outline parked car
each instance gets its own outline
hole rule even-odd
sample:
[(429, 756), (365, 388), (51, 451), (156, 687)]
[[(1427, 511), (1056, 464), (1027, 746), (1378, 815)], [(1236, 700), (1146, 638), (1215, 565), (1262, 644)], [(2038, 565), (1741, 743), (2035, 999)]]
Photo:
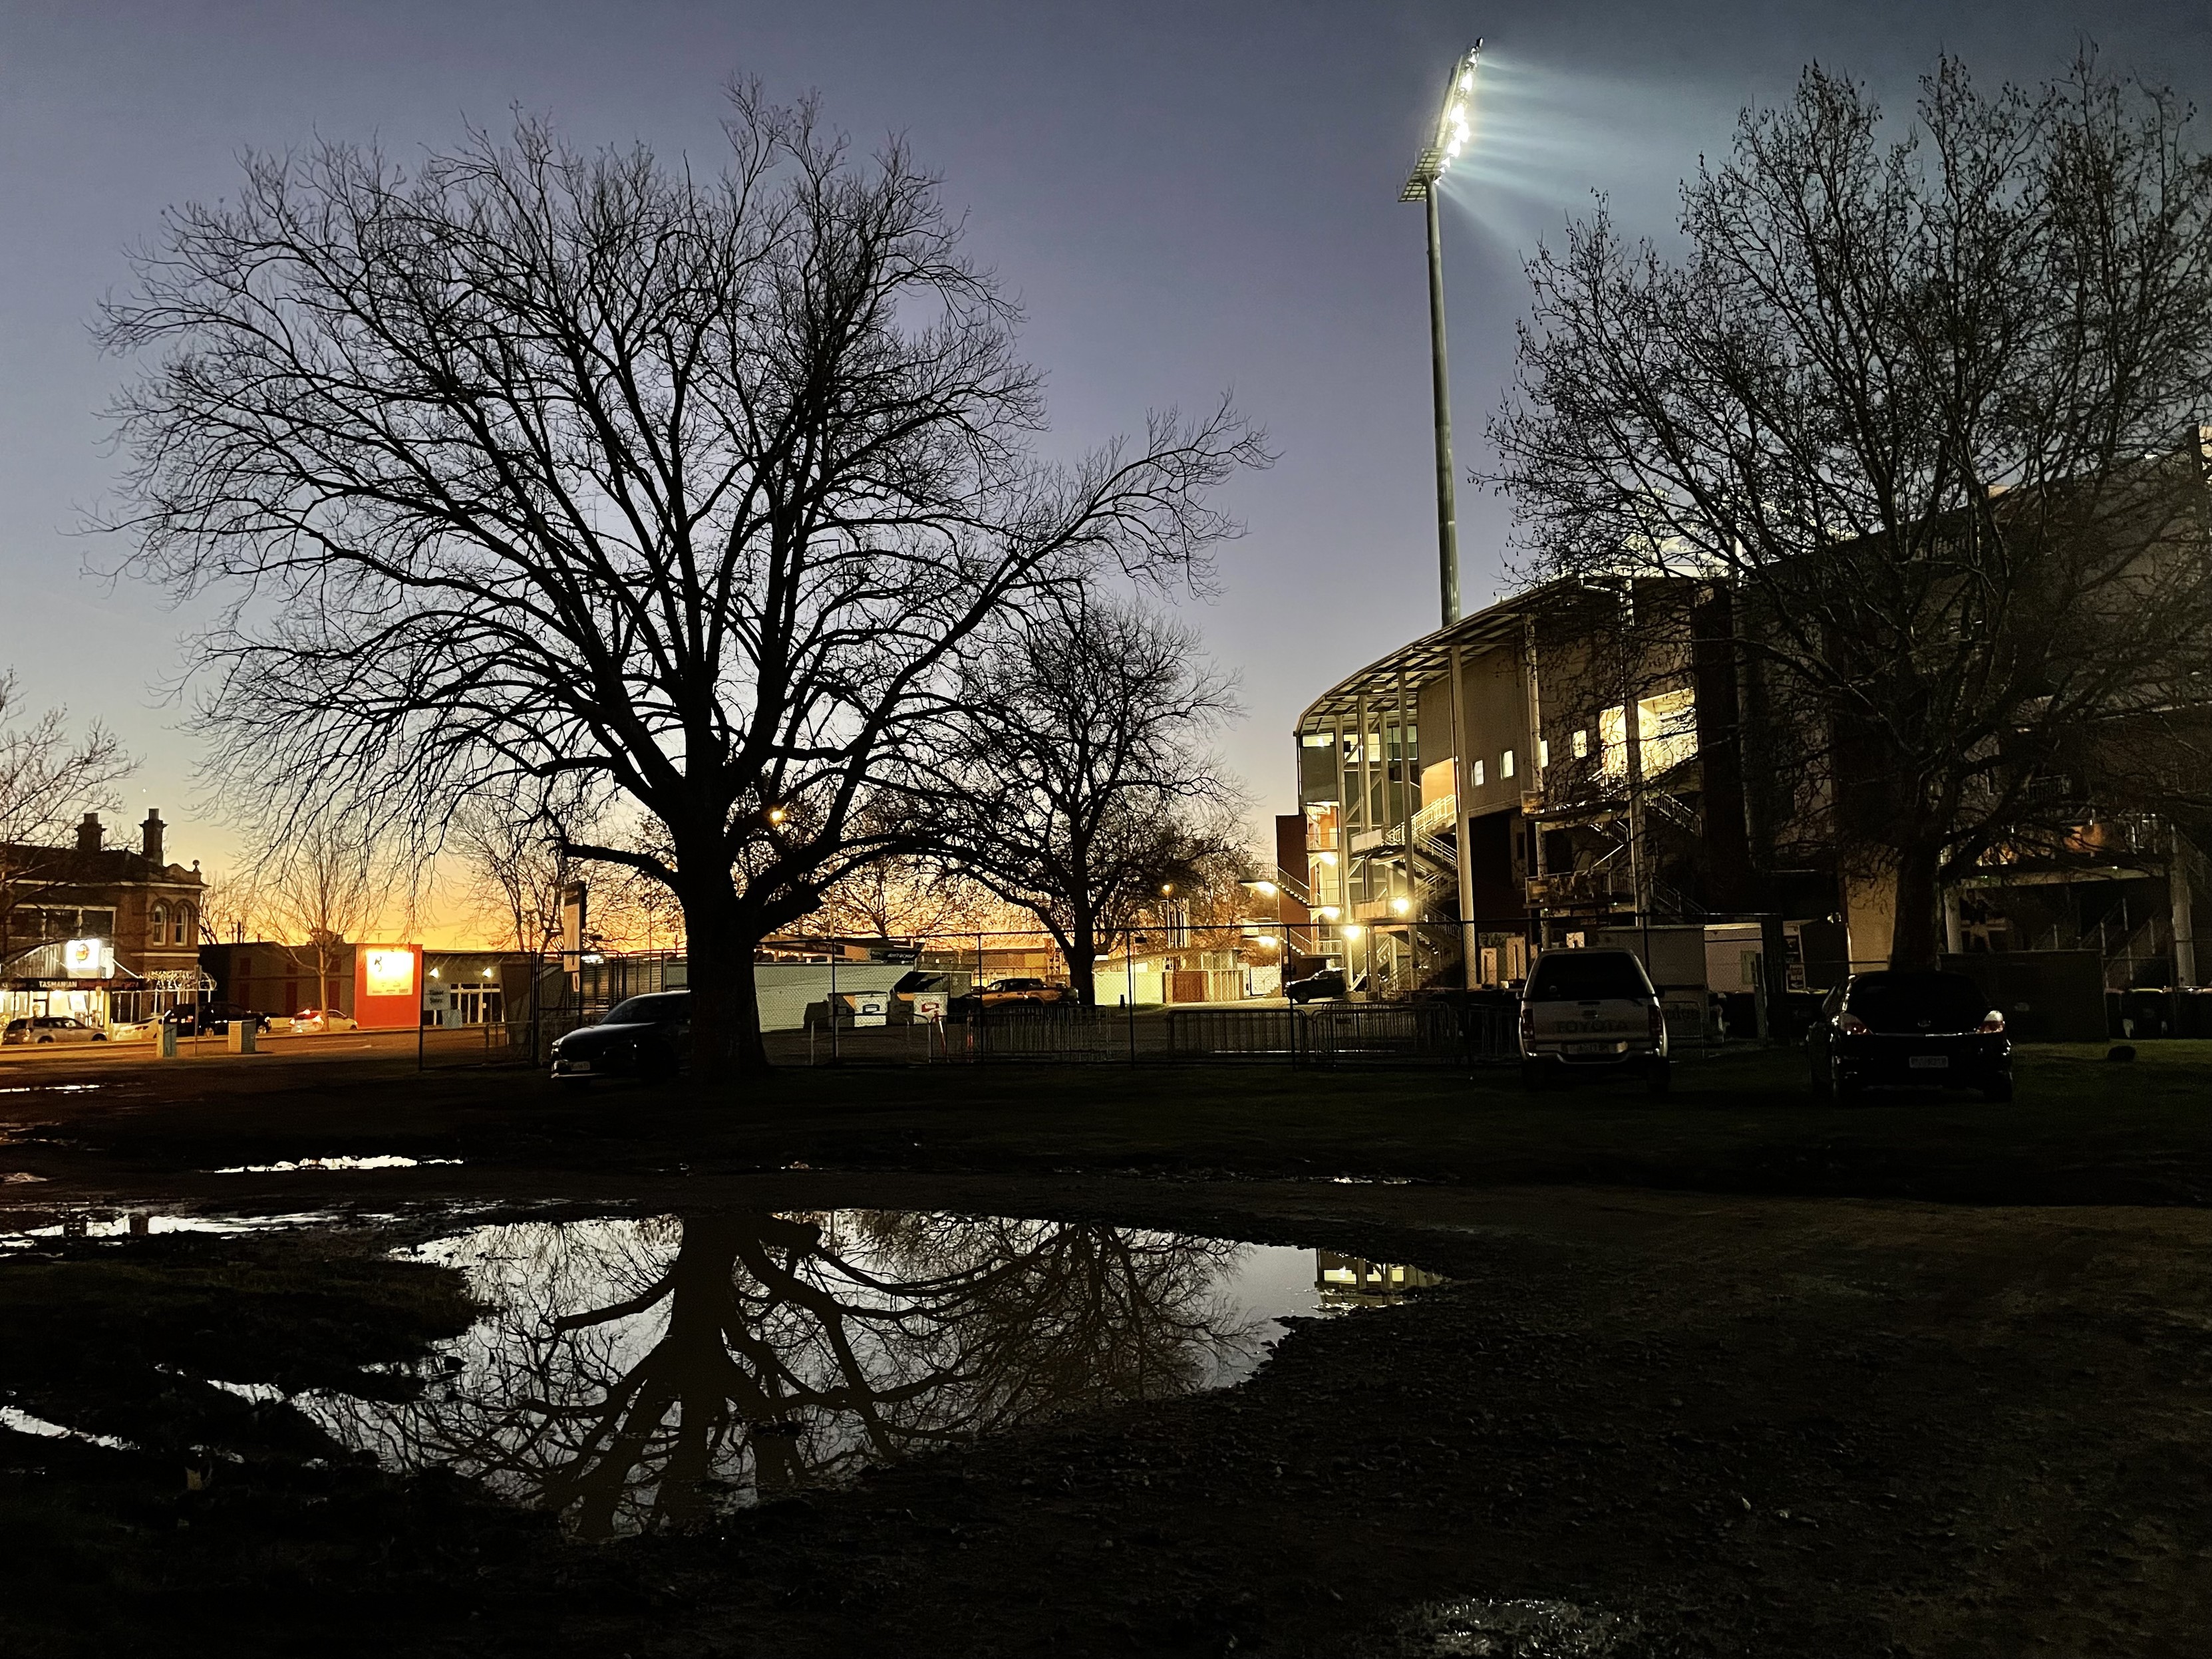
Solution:
[(1869, 1086), (1978, 1088), (1989, 1100), (2002, 1102), (2013, 1098), (2012, 1048), (2003, 1015), (1973, 980), (1965, 975), (1932, 970), (1886, 970), (1852, 975), (1831, 991), (1807, 1036), (1812, 1087), (1822, 1097), (1852, 1097)]
[(292, 1018), (289, 1029), (295, 1034), (329, 1034), (352, 1031), (359, 1029), (358, 1022), (351, 1017), (334, 1009), (310, 1009), (302, 1011)]
[(234, 1019), (252, 1022), (258, 1034), (270, 1030), (272, 1018), (265, 1013), (243, 1009), (228, 1002), (212, 1000), (174, 1006), (162, 1014), (162, 1022), (173, 1027), (179, 1036), (227, 1034), (231, 1022)]
[(1571, 1077), (1640, 1074), (1653, 1093), (1666, 1093), (1671, 1082), (1671, 1062), (1661, 1000), (1638, 956), (1628, 950), (1568, 948), (1542, 951), (1533, 964), (1521, 994), (1519, 1018), (1523, 1083), (1536, 1089)]
[(0, 1030), (0, 1042), (10, 1045), (40, 1045), (108, 1041), (106, 1030), (68, 1016), (25, 1016), (10, 1018)]
[(1042, 1005), (1056, 1004), (1072, 999), (1069, 989), (1039, 978), (1001, 978), (984, 987), (979, 994), (982, 1006), (990, 1006), (1015, 1002), (1022, 1002)]
[(980, 1009), (1020, 1006), (1048, 1006), (1074, 1000), (1071, 989), (1038, 978), (1011, 977), (993, 981), (951, 1000), (950, 1010), (955, 1018), (969, 1018)]
[(1346, 975), (1340, 970), (1324, 970), (1304, 978), (1291, 981), (1284, 988), (1285, 997), (1292, 1005), (1302, 1005), (1317, 1000), (1343, 999), (1346, 994)]
[(690, 1048), (690, 991), (674, 990), (630, 998), (611, 1008), (599, 1021), (566, 1034), (551, 1045), (551, 1075), (557, 1081), (585, 1081), (599, 1075), (628, 1075), (659, 1080), (682, 1069)]

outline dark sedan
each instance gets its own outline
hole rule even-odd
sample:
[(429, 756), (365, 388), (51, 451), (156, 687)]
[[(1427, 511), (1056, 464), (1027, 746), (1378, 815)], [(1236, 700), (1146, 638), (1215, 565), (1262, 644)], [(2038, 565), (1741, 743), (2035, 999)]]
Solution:
[(599, 1022), (568, 1033), (552, 1044), (551, 1076), (560, 1081), (583, 1081), (596, 1076), (631, 1076), (656, 1080), (673, 1075), (682, 1066), (690, 1046), (690, 994), (686, 989), (632, 997), (611, 1008)]
[(233, 1020), (251, 1023), (258, 1034), (266, 1034), (270, 1029), (271, 1017), (266, 1013), (244, 1009), (227, 1001), (211, 1000), (173, 1006), (161, 1016), (162, 1021), (173, 1026), (179, 1036), (226, 1035)]
[(1853, 975), (1829, 993), (1807, 1036), (1814, 1092), (1826, 1097), (1852, 1097), (1870, 1086), (1974, 1088), (1993, 1101), (2009, 1101), (2013, 1094), (2012, 1051), (2002, 1014), (1975, 981), (1963, 975), (1936, 971), (1886, 970)]

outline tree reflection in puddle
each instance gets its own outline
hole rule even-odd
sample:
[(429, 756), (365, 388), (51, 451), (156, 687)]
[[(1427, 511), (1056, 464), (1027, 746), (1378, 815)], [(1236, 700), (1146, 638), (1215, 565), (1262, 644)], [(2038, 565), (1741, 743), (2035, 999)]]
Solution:
[(484, 1226), (410, 1253), (464, 1271), (489, 1316), (434, 1358), (422, 1398), (403, 1406), (322, 1395), (294, 1401), (337, 1437), (404, 1471), (441, 1467), (477, 1479), (508, 1498), (556, 1510), (579, 1535), (595, 1537), (684, 1525), (719, 1510), (848, 1478), (866, 1465), (1085, 1407), (1182, 1395), (1235, 1381), (1257, 1364), (1281, 1315), (1318, 1310), (1310, 1253), (1096, 1224), (887, 1212), (729, 1213)]

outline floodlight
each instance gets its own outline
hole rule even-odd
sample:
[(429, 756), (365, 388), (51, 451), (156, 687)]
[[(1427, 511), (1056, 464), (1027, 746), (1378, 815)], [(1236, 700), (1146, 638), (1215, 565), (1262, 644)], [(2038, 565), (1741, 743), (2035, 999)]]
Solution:
[(1455, 63), (1447, 80), (1434, 139), (1422, 149), (1401, 194), (1401, 201), (1423, 201), (1433, 184), (1443, 176), (1471, 140), (1476, 70), (1482, 43), (1480, 40)]

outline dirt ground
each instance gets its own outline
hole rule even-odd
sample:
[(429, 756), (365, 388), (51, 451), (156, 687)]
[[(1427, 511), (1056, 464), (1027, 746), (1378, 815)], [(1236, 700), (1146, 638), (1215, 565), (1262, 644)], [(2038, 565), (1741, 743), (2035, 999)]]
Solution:
[[(538, 1079), (491, 1071), (414, 1073), (398, 1060), (59, 1063), (1, 1073), (0, 1165), (0, 1231), (75, 1213), (316, 1211), (323, 1224), (241, 1236), (39, 1240), (0, 1258), (0, 1404), (134, 1443), (133, 1451), (0, 1431), (0, 1653), (634, 1655), (2200, 1655), (2212, 1636), (2211, 1052), (2170, 1043), (2121, 1068), (2090, 1052), (2030, 1054), (2017, 1109), (1925, 1099), (1840, 1111), (1807, 1103), (1784, 1056), (1688, 1068), (1673, 1101), (1602, 1091), (1528, 1101), (1488, 1079), (1271, 1073), (786, 1073), (740, 1100), (616, 1090), (557, 1098)], [(1103, 1220), (1415, 1264), (1450, 1279), (1398, 1305), (1298, 1324), (1248, 1382), (982, 1440), (678, 1533), (588, 1545), (449, 1480), (401, 1480), (338, 1456), (306, 1420), (191, 1383), (204, 1375), (373, 1392), (384, 1371), (475, 1317), (453, 1273), (392, 1258), (393, 1243), (447, 1228), (457, 1206), (483, 1215), (883, 1208)], [(404, 1170), (216, 1175), (228, 1166), (350, 1152), (462, 1159)]]

